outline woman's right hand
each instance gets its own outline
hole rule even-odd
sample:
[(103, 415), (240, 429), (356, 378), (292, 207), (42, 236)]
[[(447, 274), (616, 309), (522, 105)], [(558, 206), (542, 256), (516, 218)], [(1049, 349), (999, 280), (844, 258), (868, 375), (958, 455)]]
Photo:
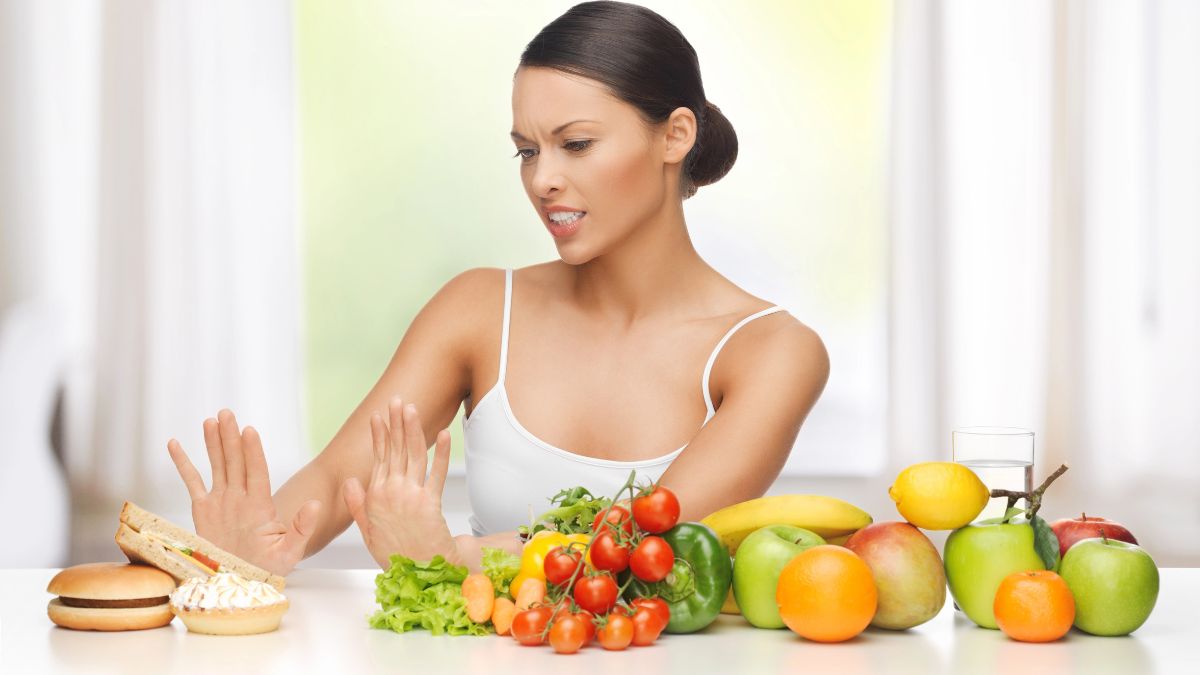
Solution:
[(202, 478), (176, 439), (168, 441), (168, 451), (191, 496), (193, 520), (198, 534), (223, 549), (278, 575), (287, 575), (304, 556), (307, 544), (315, 529), (322, 504), (316, 500), (305, 501), (288, 526), (278, 519), (270, 488), (267, 463), (260, 438), (255, 428), (248, 426), (240, 432), (233, 412), (222, 409), (217, 419), (207, 418), (203, 424), (205, 441), (212, 470), (212, 490), (206, 490)]

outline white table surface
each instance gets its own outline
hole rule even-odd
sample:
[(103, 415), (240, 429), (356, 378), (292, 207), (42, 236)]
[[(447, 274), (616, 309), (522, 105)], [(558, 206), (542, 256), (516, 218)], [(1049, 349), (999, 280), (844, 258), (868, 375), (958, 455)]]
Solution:
[(755, 630), (737, 616), (724, 616), (703, 632), (691, 635), (664, 635), (654, 646), (609, 653), (593, 644), (574, 656), (557, 655), (548, 647), (521, 647), (508, 637), (434, 637), (424, 631), (399, 634), (367, 628), (366, 618), (374, 609), (374, 570), (299, 570), (288, 578), (289, 609), (278, 632), (255, 636), (221, 637), (189, 634), (179, 620), (159, 629), (118, 633), (81, 632), (57, 628), (46, 617), (47, 584), (57, 569), (0, 570), (0, 673), (118, 672), (123, 673), (195, 672), (208, 674), (329, 672), (618, 673), (627, 668), (649, 673), (836, 672), (840, 675), (887, 672), (1033, 675), (1039, 673), (1200, 673), (1200, 569), (1162, 569), (1160, 595), (1154, 612), (1146, 624), (1128, 638), (1099, 638), (1072, 630), (1065, 639), (1044, 645), (1013, 642), (998, 631), (979, 629), (948, 604), (935, 619), (909, 631), (893, 632), (871, 628), (850, 642), (829, 645), (808, 642), (787, 630)]

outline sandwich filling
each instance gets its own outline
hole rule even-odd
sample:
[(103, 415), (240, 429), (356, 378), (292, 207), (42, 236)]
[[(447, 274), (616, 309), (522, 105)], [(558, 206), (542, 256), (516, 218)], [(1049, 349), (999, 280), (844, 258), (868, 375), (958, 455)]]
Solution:
[(254, 580), (247, 579), (234, 573), (222, 572), (206, 579), (194, 578), (185, 581), (169, 596), (172, 606), (185, 610), (202, 609), (244, 609), (286, 602), (286, 597), (269, 584)]
[(207, 556), (181, 543), (177, 542), (155, 532), (141, 529), (140, 534), (163, 547), (169, 554), (173, 554), (198, 567), (210, 576), (214, 575), (222, 571), (219, 563)]

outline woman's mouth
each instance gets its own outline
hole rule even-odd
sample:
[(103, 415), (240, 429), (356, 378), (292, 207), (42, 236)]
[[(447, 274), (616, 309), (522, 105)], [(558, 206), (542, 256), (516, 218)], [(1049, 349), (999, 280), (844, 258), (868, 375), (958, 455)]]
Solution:
[(571, 236), (580, 228), (582, 220), (586, 217), (587, 212), (553, 212), (549, 215), (547, 227), (553, 236), (560, 239)]

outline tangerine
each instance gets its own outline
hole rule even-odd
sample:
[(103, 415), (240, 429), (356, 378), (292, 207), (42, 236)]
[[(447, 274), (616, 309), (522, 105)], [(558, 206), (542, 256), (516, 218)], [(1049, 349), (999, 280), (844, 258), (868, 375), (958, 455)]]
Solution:
[(1000, 629), (1012, 639), (1027, 642), (1049, 642), (1059, 639), (1067, 633), (1073, 624), (1075, 613), (1075, 601), (1067, 584), (1058, 574), (1049, 570), (1031, 570), (1011, 574), (1003, 579), (997, 590), (993, 608), (996, 621)]
[(851, 639), (863, 631), (875, 615), (878, 600), (876, 584), (869, 566), (855, 553), (841, 546), (823, 545), (809, 548), (792, 559), (781, 572), (776, 592), (776, 600), (784, 623), (793, 631), (807, 639), (819, 642), (839, 642)]

